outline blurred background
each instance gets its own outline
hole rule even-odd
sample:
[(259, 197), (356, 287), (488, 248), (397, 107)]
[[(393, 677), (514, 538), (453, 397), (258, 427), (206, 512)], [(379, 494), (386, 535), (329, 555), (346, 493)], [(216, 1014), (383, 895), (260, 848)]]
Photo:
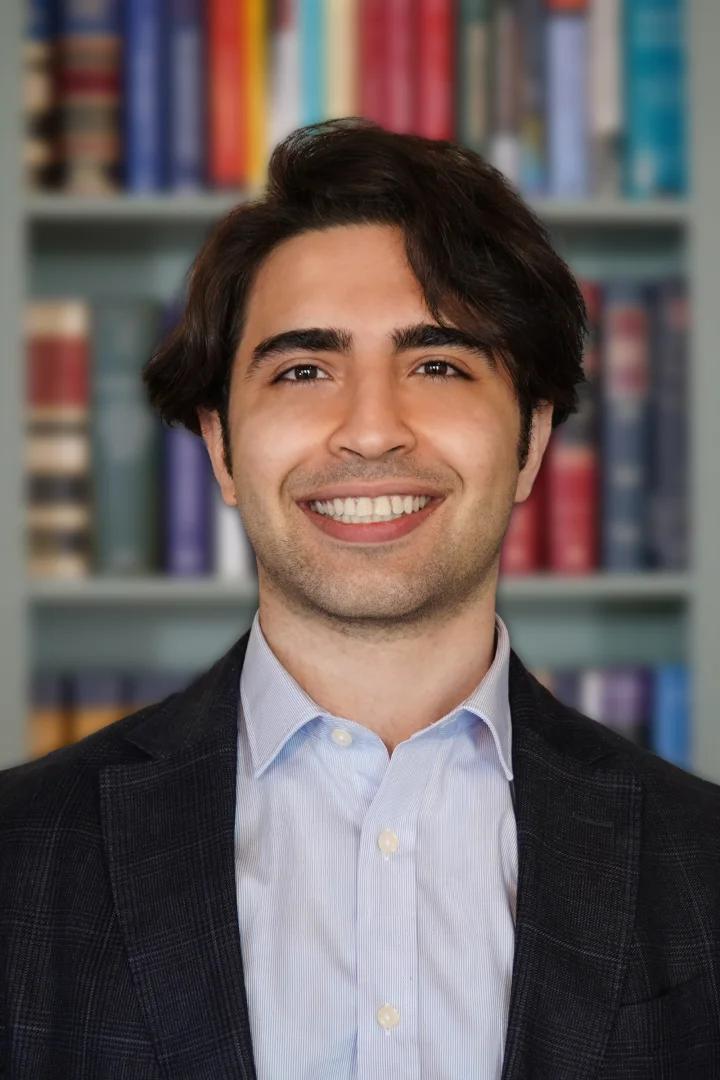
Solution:
[(145, 403), (139, 370), (177, 318), (190, 262), (211, 226), (227, 209), (261, 189), (271, 147), (298, 125), (336, 116), (364, 115), (393, 130), (454, 139), (489, 157), (539, 213), (582, 286), (591, 319), (581, 411), (555, 431), (533, 496), (514, 511), (504, 547), (498, 605), (520, 657), (559, 698), (690, 771), (720, 782), (720, 696), (715, 645), (720, 627), (720, 518), (715, 465), (718, 395), (714, 377), (720, 237), (715, 201), (720, 182), (717, 118), (720, 17), (712, 0), (538, 0), (5, 0), (0, 15), (0, 254), (4, 353), (0, 405), (2, 707), (0, 766), (41, 755), (184, 686), (247, 630), (258, 602), (255, 560), (236, 511), (222, 504), (201, 439), (159, 423)]

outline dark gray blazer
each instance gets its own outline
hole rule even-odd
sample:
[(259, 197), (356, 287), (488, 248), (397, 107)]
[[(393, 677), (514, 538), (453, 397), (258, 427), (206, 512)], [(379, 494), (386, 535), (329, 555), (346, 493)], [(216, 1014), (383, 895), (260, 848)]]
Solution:
[[(0, 772), (0, 1075), (22, 1080), (210, 1080), (255, 1077), (239, 936), (234, 869), (237, 686), (248, 638), (247, 634), (187, 689), (42, 759)], [(509, 1021), (502, 1080), (709, 1080), (720, 1077), (720, 787), (693, 777), (562, 704), (543, 688), (512, 652), (510, 694), (519, 854), (518, 906)]]

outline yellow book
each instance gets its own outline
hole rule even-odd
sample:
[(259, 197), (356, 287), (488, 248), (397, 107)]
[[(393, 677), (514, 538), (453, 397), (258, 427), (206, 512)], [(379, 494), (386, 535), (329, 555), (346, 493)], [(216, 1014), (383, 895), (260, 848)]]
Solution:
[(268, 0), (239, 0), (243, 11), (246, 65), (241, 65), (241, 78), (245, 79), (245, 98), (247, 105), (247, 122), (246, 127), (248, 174), (248, 183), (251, 188), (259, 188), (265, 183), (268, 154), (267, 137), (268, 111), (268, 99), (266, 83), (268, 77), (267, 44), (268, 22)]
[(326, 91), (327, 97), (325, 115), (329, 118), (359, 115), (359, 92), (357, 62), (359, 33), (358, 20), (358, 0), (324, 0), (325, 36)]

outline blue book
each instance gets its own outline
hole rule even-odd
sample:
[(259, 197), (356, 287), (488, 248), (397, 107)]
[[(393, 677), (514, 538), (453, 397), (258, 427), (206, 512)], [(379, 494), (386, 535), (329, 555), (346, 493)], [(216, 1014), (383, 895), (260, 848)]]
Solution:
[(684, 0), (625, 0), (624, 13), (626, 146), (624, 166), (624, 193), (630, 197), (646, 197), (684, 194), (687, 187), (686, 167), (685, 36)]
[(125, 133), (125, 182), (128, 191), (139, 193), (161, 190), (164, 185), (165, 142), (167, 127), (164, 121), (164, 96), (163, 87), (165, 83), (163, 8), (163, 0), (124, 0), (124, 38), (125, 56), (124, 75)]
[(547, 58), (545, 45), (546, 35), (546, 23), (545, 0), (520, 0), (518, 9), (521, 45), (519, 138), (520, 142), (520, 164), (519, 185), (524, 197), (547, 195), (546, 124), (546, 68)]
[(325, 43), (326, 31), (323, 0), (303, 0), (298, 6), (299, 54), (301, 97), (301, 125), (316, 123), (325, 119), (327, 107), (326, 102), (326, 76)]
[(205, 82), (206, 78), (205, 55), (205, 26), (203, 0), (167, 0), (167, 46), (168, 88), (167, 99), (168, 155), (166, 172), (169, 188), (176, 190), (197, 190), (203, 185), (205, 178), (206, 146), (205, 141)]
[(548, 194), (552, 197), (583, 197), (589, 195), (589, 146), (587, 76), (588, 62), (588, 35), (587, 16), (584, 11), (559, 12), (551, 11), (547, 17), (547, 100)]
[(181, 576), (205, 575), (214, 571), (213, 558), (214, 545), (212, 501), (214, 478), (208, 452), (203, 439), (182, 427), (163, 427), (164, 550), (163, 568), (167, 574)]
[(601, 567), (610, 571), (629, 571), (647, 568), (648, 454), (650, 351), (650, 329), (646, 290), (638, 283), (617, 281), (606, 284), (602, 328), (604, 344), (602, 362), (600, 422), (601, 442)]
[(686, 664), (666, 664), (655, 668), (653, 704), (650, 733), (652, 750), (658, 755), (684, 769), (690, 769), (690, 692), (689, 671)]
[(92, 4), (85, 0), (57, 0), (55, 15), (49, 14), (51, 19), (56, 18), (57, 31), (61, 35), (104, 35), (117, 33), (120, 27), (120, 0), (96, 0)]
[(681, 279), (670, 279), (655, 285), (652, 295), (652, 358), (650, 446), (650, 492), (649, 525), (650, 563), (656, 570), (685, 570), (689, 566), (688, 475), (689, 430), (688, 420), (688, 362), (689, 304), (685, 282)]

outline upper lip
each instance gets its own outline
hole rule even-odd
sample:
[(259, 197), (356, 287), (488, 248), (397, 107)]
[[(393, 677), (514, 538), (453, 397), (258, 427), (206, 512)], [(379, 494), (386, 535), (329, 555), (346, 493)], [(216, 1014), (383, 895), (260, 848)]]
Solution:
[(345, 486), (315, 491), (296, 501), (302, 502), (325, 501), (335, 498), (351, 498), (366, 497), (373, 498), (385, 495), (407, 495), (418, 496), (425, 495), (435, 498), (444, 497), (443, 493), (416, 482), (396, 480), (374, 485), (356, 483)]

